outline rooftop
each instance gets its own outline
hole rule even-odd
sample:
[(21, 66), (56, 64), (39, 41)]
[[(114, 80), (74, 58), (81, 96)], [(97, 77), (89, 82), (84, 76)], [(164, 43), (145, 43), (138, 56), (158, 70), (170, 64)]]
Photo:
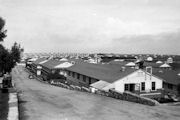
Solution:
[(65, 62), (64, 61), (52, 60), (53, 59), (47, 61), (47, 62), (40, 64), (43, 66), (49, 69), (55, 69), (55, 65), (56, 66), (60, 64)]
[(107, 64), (99, 64), (83, 63), (79, 63), (81, 64), (76, 64), (68, 68), (67, 69), (67, 70), (85, 75), (96, 79), (103, 80), (107, 82), (111, 83), (119, 79), (124, 77), (133, 72), (137, 70), (136, 69), (128, 68), (124, 68), (126, 69), (122, 70), (121, 65)]
[(179, 73), (177, 71), (165, 69), (156, 69), (154, 67), (152, 72), (154, 73), (152, 74), (158, 77), (163, 79), (164, 81), (165, 79), (165, 82), (176, 85), (179, 84), (180, 84), (180, 76), (178, 75)]
[(42, 62), (43, 61), (48, 60), (45, 58), (40, 58), (33, 62), (34, 64), (38, 64)]

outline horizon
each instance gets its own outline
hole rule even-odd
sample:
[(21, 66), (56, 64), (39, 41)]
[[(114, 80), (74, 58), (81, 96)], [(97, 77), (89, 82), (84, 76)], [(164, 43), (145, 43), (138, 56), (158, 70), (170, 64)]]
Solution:
[(180, 17), (179, 13), (180, 9), (180, 1), (176, 0), (124, 0), (82, 0), (30, 0), (25, 1), (21, 0), (13, 0), (13, 2), (9, 0), (0, 0), (0, 16), (7, 21), (4, 29), (8, 29), (7, 37), (4, 41), (4, 45), (9, 48), (15, 41), (25, 48), (25, 53), (57, 52), (64, 53), (106, 53), (129, 54), (163, 54), (180, 55), (179, 41), (180, 37)]

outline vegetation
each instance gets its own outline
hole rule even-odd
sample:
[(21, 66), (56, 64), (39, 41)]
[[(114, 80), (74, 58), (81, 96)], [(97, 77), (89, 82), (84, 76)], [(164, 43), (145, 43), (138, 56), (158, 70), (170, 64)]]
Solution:
[[(6, 49), (1, 43), (0, 46), (0, 73), (2, 73), (11, 72), (12, 68), (16, 65), (16, 63), (20, 61), (21, 56), (21, 52), (23, 52), (23, 50), (20, 45), (21, 44), (17, 44), (16, 41), (13, 46), (12, 46), (10, 50)], [(5, 22), (5, 20), (0, 17), (0, 42), (3, 42), (5, 37), (7, 36), (6, 34), (7, 30), (4, 30)]]
[(7, 30), (4, 30), (5, 20), (0, 17), (0, 42), (4, 40), (3, 39), (7, 36), (6, 35)]

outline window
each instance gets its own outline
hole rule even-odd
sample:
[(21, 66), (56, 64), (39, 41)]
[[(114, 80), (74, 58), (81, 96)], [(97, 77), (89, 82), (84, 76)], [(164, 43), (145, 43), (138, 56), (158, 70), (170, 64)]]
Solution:
[(172, 89), (171, 90), (173, 89), (173, 85), (172, 84), (168, 84), (168, 89)]
[(156, 87), (155, 82), (152, 82), (152, 90), (156, 90)]
[(77, 79), (80, 79), (80, 74), (77, 74)]
[(83, 75), (83, 81), (86, 82), (86, 76)]
[(72, 73), (72, 77), (75, 77), (75, 73), (73, 71)]
[(145, 91), (145, 82), (141, 82), (141, 91)]
[(93, 83), (92, 82), (90, 76), (89, 79), (89, 84)]
[(129, 85), (127, 84), (125, 84), (124, 90), (127, 91), (129, 90)]

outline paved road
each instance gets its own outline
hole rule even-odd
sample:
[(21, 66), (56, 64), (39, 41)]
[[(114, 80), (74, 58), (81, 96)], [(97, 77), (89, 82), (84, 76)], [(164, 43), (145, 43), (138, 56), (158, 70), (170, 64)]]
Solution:
[(13, 71), (13, 78), (17, 89), (20, 93), (21, 105), (21, 115), (23, 120), (27, 119), (28, 120), (167, 120), (165, 119), (172, 120), (180, 120), (180, 106), (168, 106), (164, 105), (153, 107), (129, 102), (125, 101), (118, 100), (111, 98), (96, 95), (92, 94), (69, 90), (54, 86), (49, 85), (38, 81), (34, 79), (28, 79), (28, 73), (25, 72), (21, 66), (17, 66)]

